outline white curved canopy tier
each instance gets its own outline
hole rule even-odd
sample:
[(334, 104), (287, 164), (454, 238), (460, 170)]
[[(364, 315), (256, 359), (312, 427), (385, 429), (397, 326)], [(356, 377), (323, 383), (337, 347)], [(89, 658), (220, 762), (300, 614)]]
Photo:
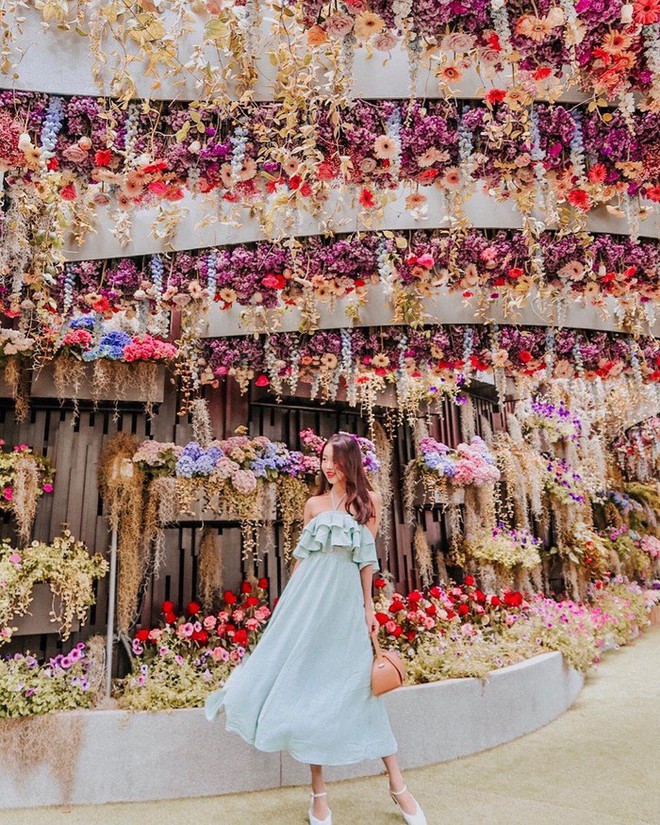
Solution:
[[(89, 234), (82, 246), (73, 245), (71, 238), (65, 250), (65, 257), (70, 261), (134, 256), (251, 242), (266, 239), (259, 217), (244, 209), (236, 213), (236, 207), (226, 203), (215, 193), (194, 196), (187, 191), (183, 199), (169, 206), (180, 212), (176, 229), (169, 239), (155, 237), (153, 225), (158, 215), (158, 207), (131, 212), (133, 241), (123, 248), (114, 234), (117, 213), (112, 204), (97, 207), (96, 233)], [(454, 220), (443, 192), (429, 186), (423, 190), (428, 200), (427, 218), (416, 218), (405, 207), (405, 199), (410, 190), (402, 185), (395, 193), (395, 198), (384, 208), (382, 219), (372, 221), (368, 227), (357, 219), (360, 212), (357, 200), (360, 189), (355, 187), (349, 199), (342, 191), (333, 190), (322, 214), (315, 216), (303, 210), (292, 208), (288, 221), (280, 220), (275, 226), (273, 237), (310, 236), (328, 232), (345, 233), (370, 229), (420, 229), (449, 228)], [(474, 227), (487, 229), (515, 229), (522, 227), (522, 216), (512, 201), (500, 202), (482, 191), (476, 191), (465, 204), (465, 216)], [(631, 234), (627, 219), (614, 217), (603, 206), (589, 214), (586, 221), (587, 231)], [(660, 233), (660, 217), (654, 209), (640, 227), (641, 236), (657, 238)], [(540, 221), (543, 217), (539, 211), (536, 216)]]
[[(515, 315), (506, 312), (499, 301), (482, 314), (475, 311), (475, 303), (467, 303), (460, 293), (441, 288), (434, 297), (425, 300), (426, 324), (469, 324), (478, 323), (519, 324), (525, 326), (567, 327), (581, 329), (621, 332), (625, 331), (616, 314), (616, 300), (608, 297), (602, 307), (584, 305), (575, 300), (569, 300), (561, 307), (556, 300), (543, 300), (534, 289), (526, 303)], [(322, 303), (318, 305), (320, 312), (319, 329), (334, 329), (349, 326), (387, 326), (395, 324), (393, 309), (386, 296), (382, 284), (366, 286), (367, 300), (360, 312), (360, 320), (352, 324), (345, 312), (351, 301), (350, 297), (339, 300), (333, 305)], [(201, 337), (218, 337), (246, 335), (253, 330), (240, 319), (245, 308), (237, 306), (224, 310), (214, 303), (208, 311)], [(277, 331), (294, 331), (300, 328), (301, 314), (299, 309), (290, 307), (279, 317)], [(650, 317), (646, 333), (660, 337), (660, 319)], [(269, 318), (278, 317), (277, 310), (269, 310)]]
[[(13, 87), (17, 89), (67, 95), (112, 95), (112, 50), (125, 48), (110, 40), (107, 44), (106, 65), (101, 71), (103, 85), (97, 84), (93, 76), (93, 59), (89, 39), (71, 31), (52, 31), (43, 28), (41, 14), (33, 8), (20, 9), (25, 19), (22, 34), (16, 32), (15, 47), (22, 55)], [(386, 62), (387, 53), (377, 52), (368, 60), (365, 49), (356, 49), (353, 67), (354, 79), (351, 95), (358, 98), (406, 98), (411, 95), (409, 58), (405, 50), (398, 43)], [(137, 59), (129, 65), (137, 96), (157, 100), (194, 100), (203, 95), (192, 70), (176, 76), (163, 78), (158, 88), (152, 88), (154, 78), (146, 73), (147, 63)], [(274, 30), (274, 18), (264, 2), (265, 11), (258, 36), (254, 40), (258, 43), (257, 72), (254, 99), (260, 101), (272, 100), (275, 71), (268, 56), (278, 48), (278, 37)], [(460, 81), (451, 88), (457, 98), (477, 98), (483, 95), (484, 82), (474, 69), (467, 69)], [(191, 58), (194, 45), (202, 41), (203, 20), (194, 16), (191, 32), (177, 40), (179, 60), (183, 65)], [(419, 70), (414, 92), (417, 97), (435, 98), (443, 96), (431, 68)], [(503, 71), (487, 82), (489, 86), (504, 87), (510, 83), (512, 73)], [(567, 102), (581, 102), (588, 97), (572, 88), (558, 99)], [(323, 73), (319, 70), (319, 90), (323, 91)], [(66, 71), (53, 71), (53, 66), (66, 66)], [(236, 97), (235, 89), (228, 88), (229, 95)], [(131, 52), (130, 43), (125, 46), (127, 53)], [(219, 63), (216, 71), (223, 72)]]

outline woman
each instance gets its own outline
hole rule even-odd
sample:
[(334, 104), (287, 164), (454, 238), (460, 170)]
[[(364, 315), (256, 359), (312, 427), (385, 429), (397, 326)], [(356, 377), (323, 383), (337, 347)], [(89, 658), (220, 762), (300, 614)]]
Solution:
[(383, 698), (371, 692), (373, 650), (369, 633), (378, 628), (371, 597), (373, 572), (380, 570), (374, 542), (380, 518), (383, 498), (372, 490), (363, 467), (361, 451), (354, 436), (338, 432), (326, 442), (321, 453), (321, 482), (318, 494), (308, 499), (304, 512), (304, 528), (293, 554), (297, 561), (258, 644), (232, 672), (224, 686), (206, 698), (206, 717), (212, 720), (222, 707), (226, 715), (226, 729), (237, 733), (261, 751), (287, 750), (296, 760), (310, 764), (312, 792), (308, 817), (311, 825), (332, 825), (322, 771), (322, 765), (343, 765), (381, 756), (388, 772), (390, 793), (408, 825), (426, 825), (425, 815), (404, 784), (396, 756), (397, 744), (389, 723)]

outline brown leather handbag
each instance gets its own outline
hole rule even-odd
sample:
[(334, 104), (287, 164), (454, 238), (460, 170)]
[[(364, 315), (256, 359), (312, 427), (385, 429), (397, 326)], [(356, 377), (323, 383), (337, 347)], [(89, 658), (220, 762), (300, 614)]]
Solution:
[(370, 635), (375, 651), (371, 674), (371, 683), (373, 695), (380, 695), (402, 686), (406, 675), (406, 664), (397, 651), (390, 650), (382, 651), (377, 638), (377, 632), (372, 631)]

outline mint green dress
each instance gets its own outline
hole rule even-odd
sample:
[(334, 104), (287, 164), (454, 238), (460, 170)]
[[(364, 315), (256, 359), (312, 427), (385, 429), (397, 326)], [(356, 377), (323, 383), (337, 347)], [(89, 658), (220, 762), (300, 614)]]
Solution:
[(380, 570), (372, 532), (344, 510), (327, 510), (317, 515), (305, 526), (293, 555), (302, 561), (286, 585), (255, 648), (244, 656), (221, 688), (208, 695), (205, 705), (206, 719), (212, 720), (224, 709), (226, 727), (263, 752), (288, 751), (294, 759), (307, 764), (343, 765), (394, 754), (398, 747), (389, 722), (383, 696), (375, 696), (371, 690), (372, 645), (365, 619), (363, 592), (359, 570), (371, 563), (375, 572)]

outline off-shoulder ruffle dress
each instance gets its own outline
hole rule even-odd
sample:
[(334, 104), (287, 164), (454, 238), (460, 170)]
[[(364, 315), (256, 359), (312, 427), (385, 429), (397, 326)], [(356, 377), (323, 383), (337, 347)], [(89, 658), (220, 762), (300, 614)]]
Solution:
[(304, 528), (293, 555), (302, 561), (282, 592), (258, 643), (231, 673), (224, 686), (208, 695), (205, 706), (206, 719), (212, 720), (224, 709), (226, 730), (235, 732), (262, 752), (288, 751), (294, 759), (308, 764), (342, 765), (393, 754), (399, 749), (388, 719), (383, 696), (375, 696), (370, 689), (373, 649), (365, 619), (360, 569), (371, 563), (376, 573), (379, 569), (374, 539), (369, 529), (344, 510), (329, 510), (316, 515)]

